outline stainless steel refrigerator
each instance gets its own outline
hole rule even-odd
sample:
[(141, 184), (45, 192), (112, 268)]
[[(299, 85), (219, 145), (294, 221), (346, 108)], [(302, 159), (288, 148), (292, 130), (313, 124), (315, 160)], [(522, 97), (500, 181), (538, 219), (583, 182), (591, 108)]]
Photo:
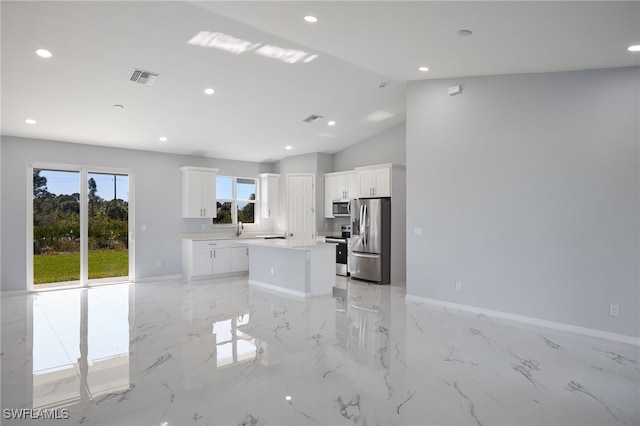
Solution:
[(374, 282), (380, 284), (390, 284), (390, 254), (391, 206), (391, 198), (364, 198), (351, 201), (351, 221), (350, 270), (350, 277)]

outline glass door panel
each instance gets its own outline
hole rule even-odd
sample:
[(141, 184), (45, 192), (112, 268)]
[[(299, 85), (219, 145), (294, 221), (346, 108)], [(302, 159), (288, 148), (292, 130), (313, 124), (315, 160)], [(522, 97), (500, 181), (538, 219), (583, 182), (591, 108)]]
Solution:
[(87, 176), (88, 193), (88, 274), (89, 284), (96, 284), (128, 281), (129, 270), (128, 230), (129, 204), (128, 200), (129, 178), (127, 174), (110, 174), (89, 172)]
[(52, 287), (75, 286), (80, 285), (80, 173), (76, 171), (33, 169), (33, 278), (34, 288), (39, 289)]

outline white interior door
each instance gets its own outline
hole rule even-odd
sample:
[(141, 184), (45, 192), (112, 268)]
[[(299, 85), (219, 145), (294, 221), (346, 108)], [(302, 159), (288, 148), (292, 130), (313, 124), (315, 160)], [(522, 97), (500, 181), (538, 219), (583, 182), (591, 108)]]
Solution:
[(287, 238), (295, 240), (302, 244), (312, 244), (315, 240), (315, 208), (314, 185), (314, 175), (287, 175)]

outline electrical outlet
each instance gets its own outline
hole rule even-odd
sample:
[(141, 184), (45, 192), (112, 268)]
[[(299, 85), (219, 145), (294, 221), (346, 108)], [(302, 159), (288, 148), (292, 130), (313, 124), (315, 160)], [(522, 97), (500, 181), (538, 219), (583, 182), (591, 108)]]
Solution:
[(456, 291), (462, 291), (462, 285), (461, 281), (456, 281), (455, 286)]
[(161, 260), (157, 260), (156, 262), (156, 266), (157, 268), (161, 268), (162, 267), (162, 263)]
[(618, 316), (619, 314), (619, 305), (615, 304), (610, 304), (609, 314), (612, 316)]
[(417, 236), (422, 236), (422, 228), (420, 227), (415, 227), (414, 230), (414, 235)]
[(146, 231), (147, 227), (146, 228), (146, 224), (142, 224), (140, 228), (142, 232), (143, 231)]

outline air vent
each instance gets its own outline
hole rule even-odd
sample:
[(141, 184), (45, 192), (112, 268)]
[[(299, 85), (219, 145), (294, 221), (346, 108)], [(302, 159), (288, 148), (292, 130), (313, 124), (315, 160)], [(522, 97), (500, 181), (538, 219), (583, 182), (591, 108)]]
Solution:
[(140, 84), (150, 86), (154, 84), (157, 79), (159, 74), (141, 70), (135, 69), (131, 77), (130, 81), (136, 82)]
[(312, 114), (303, 120), (304, 122), (308, 123), (312, 123), (316, 120), (320, 118), (322, 118), (322, 116)]

